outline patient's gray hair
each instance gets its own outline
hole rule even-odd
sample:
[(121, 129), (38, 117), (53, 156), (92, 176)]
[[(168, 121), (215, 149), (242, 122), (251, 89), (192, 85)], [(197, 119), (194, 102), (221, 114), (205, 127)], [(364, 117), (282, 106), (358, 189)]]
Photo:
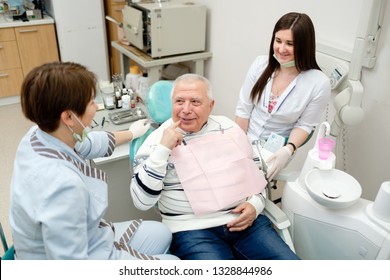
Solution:
[(190, 81), (197, 80), (201, 81), (206, 85), (207, 95), (210, 100), (214, 100), (213, 96), (211, 83), (208, 79), (201, 75), (192, 73), (188, 73), (180, 76), (174, 81), (171, 93), (171, 96), (173, 96), (173, 93), (175, 89), (175, 87), (179, 82), (186, 81)]

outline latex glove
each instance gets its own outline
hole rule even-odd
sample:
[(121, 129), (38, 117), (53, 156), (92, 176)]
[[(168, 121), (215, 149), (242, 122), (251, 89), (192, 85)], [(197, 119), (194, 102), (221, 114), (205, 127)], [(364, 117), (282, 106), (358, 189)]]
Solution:
[(279, 171), (283, 169), (291, 158), (292, 154), (291, 150), (286, 146), (284, 146), (278, 150), (271, 156), (267, 159), (266, 163), (268, 164), (272, 163), (272, 165), (267, 171), (267, 178), (270, 182), (279, 172)]
[(145, 134), (150, 127), (151, 126), (150, 121), (149, 123), (147, 119), (142, 119), (134, 122), (130, 125), (129, 130), (132, 133), (133, 137), (132, 139), (138, 138)]

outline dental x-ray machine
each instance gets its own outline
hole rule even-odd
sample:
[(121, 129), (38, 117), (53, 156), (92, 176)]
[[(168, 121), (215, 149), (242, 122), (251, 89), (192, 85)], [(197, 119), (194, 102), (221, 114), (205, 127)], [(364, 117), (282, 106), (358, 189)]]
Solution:
[(374, 0), (372, 1), (363, 1), (362, 14), (360, 24), (349, 65), (342, 56), (343, 62), (332, 64), (332, 60), (326, 59), (326, 55), (319, 54), (319, 64), (330, 77), (333, 89), (342, 90), (334, 97), (334, 106), (336, 110), (334, 121), (330, 126), (326, 121), (320, 125), (315, 145), (313, 149), (309, 151), (305, 162), (298, 178), (289, 180), (285, 184), (282, 197), (282, 208), (291, 221), (290, 232), (297, 255), (303, 259), (390, 259), (390, 180), (382, 184), (374, 202), (361, 198), (361, 186), (352, 176), (340, 170), (335, 169), (336, 156), (332, 152), (327, 160), (321, 160), (318, 155), (318, 137), (330, 136), (337, 137), (344, 126), (360, 124), (365, 114), (361, 106), (364, 90), (359, 78), (362, 67), (373, 67), (375, 60), (375, 51), (383, 15), (385, 0)]

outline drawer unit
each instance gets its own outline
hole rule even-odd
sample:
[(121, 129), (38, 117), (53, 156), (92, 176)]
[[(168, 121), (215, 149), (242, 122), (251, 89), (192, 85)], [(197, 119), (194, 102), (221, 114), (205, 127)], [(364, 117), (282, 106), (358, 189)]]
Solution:
[(23, 79), (23, 71), (22, 71), (18, 48), (15, 35), (14, 28), (1, 28), (0, 31), (0, 97), (15, 96), (19, 95), (20, 91), (20, 87)]
[(0, 70), (0, 97), (17, 96), (20, 94), (20, 89), (23, 79), (23, 74), (21, 68), (15, 68), (17, 69)]
[(0, 70), (10, 69), (15, 68), (20, 68), (21, 66), (19, 55), (18, 47), (16, 41), (5, 41), (1, 42), (0, 40)]
[(0, 28), (0, 42), (8, 41), (12, 41), (16, 40), (14, 30), (14, 28)]
[(48, 24), (34, 25), (12, 27), (0, 28), (0, 98), (20, 95), (20, 90), (23, 79), (32, 68), (47, 62), (59, 61), (57, 42), (53, 23)]
[(41, 25), (22, 27), (15, 27), (15, 33), (19, 49), (19, 53), (22, 67), (24, 75), (27, 75), (29, 71), (36, 66), (40, 65), (44, 63), (55, 61), (59, 60), (57, 45), (55, 34), (54, 25), (50, 24), (51, 25)]

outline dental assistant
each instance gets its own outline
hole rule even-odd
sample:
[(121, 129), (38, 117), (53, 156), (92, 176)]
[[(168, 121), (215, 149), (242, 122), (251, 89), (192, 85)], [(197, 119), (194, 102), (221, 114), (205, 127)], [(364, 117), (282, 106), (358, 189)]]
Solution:
[(171, 243), (171, 233), (167, 227), (161, 223), (152, 221), (128, 221), (113, 224), (103, 220), (108, 207), (107, 186), (108, 179), (106, 173), (88, 165), (88, 159), (111, 155), (117, 145), (123, 144), (143, 135), (150, 126), (143, 120), (131, 124), (129, 130), (117, 132), (88, 131), (97, 110), (97, 105), (94, 100), (96, 95), (96, 76), (80, 64), (67, 62), (54, 62), (35, 67), (24, 79), (21, 91), (21, 104), (24, 115), (37, 124), (30, 129), (20, 142), (16, 155), (11, 185), (10, 222), (16, 259), (97, 259), (101, 260), (116, 259), (178, 259), (166, 253)]
[(298, 148), (306, 141), (309, 135), (319, 123), (331, 96), (330, 80), (321, 70), (316, 61), (315, 52), (315, 30), (312, 22), (307, 14), (292, 12), (282, 16), (275, 25), (273, 32), (268, 56), (258, 56), (251, 65), (241, 88), (238, 102), (236, 108), (236, 122), (248, 135), (252, 141), (260, 139), (266, 140), (272, 132), (289, 139), (286, 145), (277, 151), (268, 159), (267, 163), (272, 163), (272, 167), (268, 171), (267, 176), (268, 180), (272, 180), (280, 170), (284, 168)]

